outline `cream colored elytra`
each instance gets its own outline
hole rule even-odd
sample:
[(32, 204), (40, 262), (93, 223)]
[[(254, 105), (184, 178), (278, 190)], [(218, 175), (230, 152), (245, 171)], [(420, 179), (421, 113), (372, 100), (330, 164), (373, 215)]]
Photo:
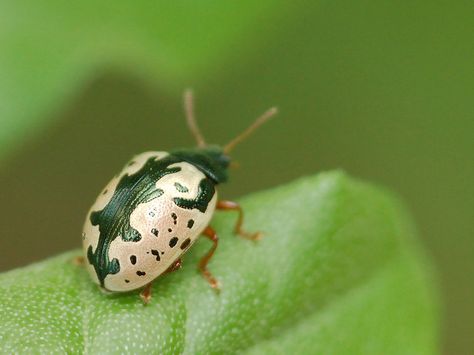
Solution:
[[(164, 193), (148, 202), (139, 204), (130, 216), (130, 225), (142, 235), (139, 241), (125, 241), (119, 236), (115, 236), (108, 251), (108, 256), (110, 260), (115, 258), (119, 261), (120, 269), (118, 273), (106, 275), (104, 282), (105, 290), (122, 292), (136, 289), (145, 286), (155, 279), (173, 265), (176, 261), (193, 243), (208, 225), (215, 210), (217, 198), (217, 190), (203, 213), (197, 209), (187, 209), (178, 207), (173, 201), (174, 197), (192, 199), (197, 198), (199, 182), (206, 177), (201, 171), (191, 164), (186, 162), (180, 162), (169, 166), (169, 168), (180, 167), (181, 171), (166, 175), (156, 182), (156, 188), (161, 189)], [(125, 166), (119, 175), (110, 181), (89, 211), (83, 230), (83, 246), (86, 257), (85, 263), (91, 276), (96, 283), (100, 284), (95, 269), (87, 260), (87, 250), (91, 245), (93, 253), (97, 247), (99, 236), (99, 226), (93, 226), (89, 217), (92, 212), (103, 210), (112, 197), (121, 178), (125, 175), (132, 175), (142, 168), (147, 160), (154, 157), (157, 161), (169, 155), (165, 152), (148, 152), (135, 156), (132, 160), (133, 164)], [(170, 241), (174, 238), (178, 238), (174, 245), (170, 247)], [(177, 186), (186, 187), (178, 190)]]
[(145, 304), (150, 301), (152, 281), (164, 273), (177, 270), (181, 263), (180, 258), (192, 245), (201, 234), (212, 242), (212, 247), (200, 260), (198, 266), (200, 272), (212, 288), (219, 289), (219, 283), (207, 267), (218, 245), (218, 236), (209, 223), (216, 209), (234, 211), (239, 213), (234, 229), (235, 233), (247, 239), (258, 240), (261, 233), (248, 233), (242, 229), (243, 213), (239, 204), (231, 201), (217, 201), (216, 186), (227, 181), (230, 162), (229, 152), (277, 112), (276, 108), (271, 108), (258, 118), (246, 129), (223, 147), (207, 144), (197, 125), (194, 114), (192, 93), (189, 89), (184, 96), (184, 105), (187, 123), (197, 143), (197, 148), (175, 150), (171, 152), (147, 152), (136, 156), (124, 168), (104, 189), (88, 213), (82, 234), (85, 265), (94, 281), (107, 291), (124, 292), (144, 287), (140, 296)]

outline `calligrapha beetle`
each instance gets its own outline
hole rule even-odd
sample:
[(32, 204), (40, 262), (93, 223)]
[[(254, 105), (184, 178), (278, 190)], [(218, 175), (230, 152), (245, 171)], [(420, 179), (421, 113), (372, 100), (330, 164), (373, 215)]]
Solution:
[(218, 282), (208, 270), (207, 265), (218, 245), (217, 233), (209, 225), (215, 210), (236, 210), (239, 215), (235, 228), (236, 234), (249, 239), (258, 239), (259, 233), (247, 233), (242, 229), (243, 213), (241, 207), (235, 202), (218, 200), (216, 186), (227, 181), (230, 162), (229, 152), (240, 142), (277, 112), (276, 108), (271, 108), (261, 116), (246, 130), (223, 147), (211, 145), (207, 145), (196, 123), (194, 113), (192, 92), (188, 90), (184, 96), (184, 106), (188, 125), (197, 142), (197, 147), (190, 149), (178, 149), (170, 152), (152, 151), (142, 153), (132, 158), (125, 166), (120, 173), (109, 182), (99, 195), (87, 215), (82, 234), (84, 256), (82, 260), (94, 281), (105, 291), (114, 292), (124, 292), (142, 288), (141, 297), (146, 304), (151, 298), (151, 284), (159, 276), (179, 269), (181, 265), (181, 257), (202, 234), (213, 242), (212, 247), (200, 261), (198, 267), (202, 274), (213, 288), (218, 289)]

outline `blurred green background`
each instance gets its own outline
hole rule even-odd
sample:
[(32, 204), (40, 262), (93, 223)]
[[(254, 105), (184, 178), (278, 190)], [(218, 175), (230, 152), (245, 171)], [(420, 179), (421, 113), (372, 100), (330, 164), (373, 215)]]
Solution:
[(32, 1), (0, 2), (0, 200), (1, 270), (7, 270), (79, 246), (84, 215), (99, 191), (131, 155), (147, 150), (164, 150), (195, 144), (185, 128), (181, 105), (181, 91), (188, 86), (195, 88), (198, 120), (209, 142), (224, 143), (247, 126), (259, 114), (272, 105), (279, 105), (280, 115), (234, 152), (242, 167), (234, 171), (230, 184), (221, 188), (221, 195), (231, 199), (249, 192), (272, 187), (304, 175), (339, 167), (354, 175), (398, 191), (412, 211), (423, 240), (436, 265), (443, 299), (442, 345), (445, 354), (464, 354), (474, 350), (474, 95), (474, 7), (471, 2), (421, 1), (329, 1), (191, 2), (83, 2), (71, 5), (49, 0), (41, 3)]

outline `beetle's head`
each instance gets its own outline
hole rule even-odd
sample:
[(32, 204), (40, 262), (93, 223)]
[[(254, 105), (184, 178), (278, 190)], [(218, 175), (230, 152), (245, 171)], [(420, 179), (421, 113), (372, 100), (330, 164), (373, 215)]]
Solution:
[(186, 90), (184, 96), (184, 106), (188, 125), (197, 142), (198, 147), (190, 150), (183, 150), (174, 152), (174, 154), (182, 154), (182, 158), (192, 163), (203, 171), (218, 183), (227, 181), (228, 174), (227, 171), (232, 162), (229, 154), (234, 148), (237, 145), (244, 140), (260, 126), (277, 113), (276, 107), (272, 107), (259, 117), (244, 131), (224, 146), (222, 147), (215, 145), (207, 145), (197, 125), (194, 114), (193, 99), (193, 95), (191, 90)]
[(172, 154), (179, 157), (183, 160), (188, 162), (196, 167), (200, 170), (207, 176), (213, 180), (216, 184), (226, 182), (228, 178), (228, 170), (231, 160), (229, 156), (224, 152), (222, 147), (218, 146), (207, 146), (203, 147), (200, 147), (173, 151)]

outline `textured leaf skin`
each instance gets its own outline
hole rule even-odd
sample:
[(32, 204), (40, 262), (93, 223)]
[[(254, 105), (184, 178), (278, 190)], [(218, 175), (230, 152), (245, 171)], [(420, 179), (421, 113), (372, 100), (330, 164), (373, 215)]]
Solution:
[(246, 228), (253, 230), (263, 230), (265, 238), (255, 243), (237, 238), (230, 233), (236, 216), (231, 213), (218, 213), (212, 224), (220, 234), (220, 245), (209, 267), (222, 284), (220, 295), (214, 292), (195, 269), (196, 262), (210, 245), (203, 239), (185, 256), (183, 270), (159, 279), (154, 285), (152, 302), (144, 307), (136, 293), (113, 295), (103, 295), (89, 279), (86, 271), (70, 262), (80, 251), (74, 251), (0, 276), (0, 343), (4, 353), (50, 352), (55, 353), (121, 353), (192, 354), (241, 352), (250, 354), (299, 353), (342, 354), (437, 354), (437, 309), (431, 269), (417, 246), (412, 225), (397, 199), (384, 190), (351, 179), (341, 172), (331, 172), (301, 179), (290, 184), (250, 196), (242, 200), (246, 213)]

